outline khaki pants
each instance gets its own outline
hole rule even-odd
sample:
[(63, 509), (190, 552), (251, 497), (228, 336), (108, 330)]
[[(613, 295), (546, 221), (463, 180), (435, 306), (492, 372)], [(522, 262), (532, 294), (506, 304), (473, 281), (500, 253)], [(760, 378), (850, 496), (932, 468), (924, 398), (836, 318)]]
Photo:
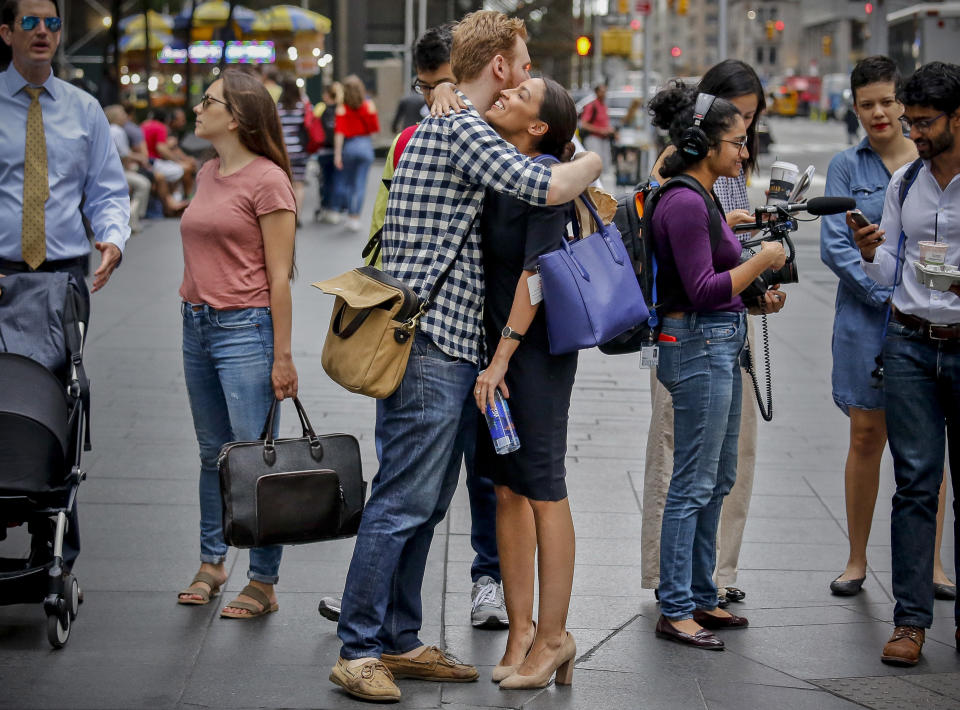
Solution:
[[(673, 470), (673, 454), (674, 442), (672, 397), (657, 378), (655, 369), (651, 369), (651, 387), (652, 413), (645, 455), (645, 466), (642, 507), (641, 547), (642, 551), (642, 588), (653, 589), (659, 587), (660, 537), (663, 512)], [(758, 425), (757, 408), (752, 381), (746, 371), (741, 370), (743, 381), (741, 427), (738, 448), (737, 479), (733, 488), (723, 503), (717, 541), (717, 566), (714, 579), (718, 587), (732, 586), (736, 582), (740, 549), (753, 486)], [(748, 338), (755, 359), (757, 354), (751, 318), (748, 318)]]

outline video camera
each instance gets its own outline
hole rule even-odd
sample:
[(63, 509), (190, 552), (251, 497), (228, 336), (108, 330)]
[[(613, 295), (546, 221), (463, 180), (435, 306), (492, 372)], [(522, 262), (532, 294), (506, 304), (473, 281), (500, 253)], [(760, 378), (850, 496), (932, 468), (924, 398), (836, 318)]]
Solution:
[(769, 269), (760, 274), (740, 295), (746, 307), (759, 307), (762, 303), (766, 291), (778, 284), (798, 283), (799, 278), (797, 266), (795, 262), (796, 250), (789, 233), (798, 229), (798, 221), (791, 216), (797, 212), (805, 211), (814, 216), (838, 214), (855, 208), (857, 202), (853, 198), (824, 196), (803, 202), (768, 205), (756, 208), (754, 222), (738, 225), (734, 228), (734, 232), (746, 232), (761, 231), (760, 236), (750, 239), (741, 239), (742, 250), (740, 263), (745, 262), (757, 253), (755, 248), (765, 241), (782, 241), (787, 255), (785, 265), (779, 269)]

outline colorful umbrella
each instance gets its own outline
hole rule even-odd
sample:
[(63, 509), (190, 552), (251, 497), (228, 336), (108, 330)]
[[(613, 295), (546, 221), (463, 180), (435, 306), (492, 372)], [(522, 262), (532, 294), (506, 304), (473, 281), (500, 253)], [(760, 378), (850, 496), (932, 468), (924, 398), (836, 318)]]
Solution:
[(258, 12), (256, 19), (250, 31), (263, 33), (276, 32), (309, 33), (318, 33), (328, 34), (331, 29), (331, 20), (323, 15), (300, 7), (289, 5), (278, 5)]
[[(172, 16), (160, 13), (153, 10), (148, 10), (150, 31), (159, 30), (171, 31), (174, 27), (174, 19)], [(140, 13), (123, 18), (119, 23), (119, 27), (127, 33), (142, 32), (145, 27), (145, 17), (143, 13)]]
[[(194, 28), (222, 27), (226, 23), (229, 13), (229, 3), (224, 0), (208, 0), (208, 1), (197, 4), (193, 17), (193, 24)], [(234, 5), (232, 20), (243, 32), (248, 32), (256, 18), (256, 12), (240, 5)], [(174, 29), (186, 29), (189, 23), (191, 2), (186, 2), (183, 9), (174, 19)]]
[[(142, 31), (135, 34), (125, 34), (120, 37), (119, 46), (121, 51), (126, 52), (137, 51), (141, 51), (147, 48), (145, 33)], [(170, 35), (162, 32), (151, 32), (149, 40), (149, 50), (157, 50), (161, 49), (165, 46), (174, 42), (174, 38)]]

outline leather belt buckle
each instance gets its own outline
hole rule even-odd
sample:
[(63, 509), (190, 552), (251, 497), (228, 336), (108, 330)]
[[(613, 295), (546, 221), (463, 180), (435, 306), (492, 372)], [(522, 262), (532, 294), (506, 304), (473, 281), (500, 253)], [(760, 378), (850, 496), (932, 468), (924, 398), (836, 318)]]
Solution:
[[(931, 323), (927, 325), (926, 332), (927, 337), (931, 340), (940, 341), (956, 340), (956, 329), (954, 326)], [(951, 334), (942, 337), (936, 334), (936, 332), (944, 332), (945, 330)]]

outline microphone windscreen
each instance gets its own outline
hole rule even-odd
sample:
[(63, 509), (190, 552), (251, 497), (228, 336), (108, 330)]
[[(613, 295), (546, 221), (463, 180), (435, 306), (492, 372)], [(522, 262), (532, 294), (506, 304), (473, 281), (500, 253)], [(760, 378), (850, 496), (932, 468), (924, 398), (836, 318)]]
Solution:
[(846, 197), (824, 196), (810, 199), (806, 204), (805, 210), (812, 215), (819, 216), (837, 214), (852, 210), (856, 207), (856, 201), (852, 198)]

